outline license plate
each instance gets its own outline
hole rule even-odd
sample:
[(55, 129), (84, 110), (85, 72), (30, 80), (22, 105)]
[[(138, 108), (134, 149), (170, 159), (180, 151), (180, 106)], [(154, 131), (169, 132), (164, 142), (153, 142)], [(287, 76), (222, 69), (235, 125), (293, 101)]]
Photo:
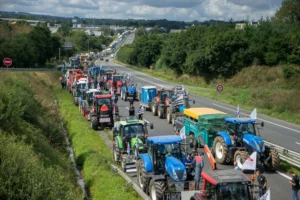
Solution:
[(110, 122), (110, 118), (100, 118), (99, 121), (102, 122)]
[(164, 193), (163, 200), (181, 200), (181, 192), (175, 192), (173, 193)]

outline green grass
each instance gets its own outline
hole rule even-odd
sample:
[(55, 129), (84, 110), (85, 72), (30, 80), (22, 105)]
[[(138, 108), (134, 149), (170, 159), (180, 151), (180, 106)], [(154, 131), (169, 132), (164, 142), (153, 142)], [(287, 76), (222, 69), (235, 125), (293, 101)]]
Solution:
[(109, 130), (108, 129), (104, 129), (104, 131), (107, 135), (110, 140), (112, 141), (113, 140), (113, 136)]
[(66, 127), (68, 131), (75, 154), (76, 162), (82, 170), (83, 177), (91, 197), (96, 200), (115, 199), (115, 200), (124, 199), (141, 199), (135, 191), (129, 187), (127, 187), (124, 179), (114, 172), (112, 171), (109, 163), (112, 163), (112, 154), (104, 142), (99, 136), (97, 132), (90, 128), (88, 121), (80, 114), (77, 107), (72, 103), (72, 99), (70, 94), (64, 91), (58, 91), (57, 89), (56, 93), (62, 115), (66, 123)]
[[(298, 84), (285, 82), (282, 77), (282, 73), (281, 68), (272, 68), (260, 66), (258, 67), (250, 67), (245, 69), (232, 78), (227, 80), (220, 79), (216, 79), (215, 84), (209, 84), (201, 77), (197, 77), (186, 75), (177, 76), (173, 71), (164, 69), (156, 69), (152, 70), (135, 66), (124, 64), (118, 61), (116, 62), (125, 66), (139, 71), (168, 82), (172, 82), (176, 84), (183, 84), (186, 86), (192, 86), (188, 88), (189, 93), (200, 96), (202, 96), (225, 103), (237, 106), (238, 105), (242, 108), (252, 111), (254, 108), (258, 108), (258, 112), (266, 115), (296, 124), (300, 124), (300, 98)], [(224, 89), (219, 95), (215, 88), (217, 84), (223, 84)]]
[(300, 176), (300, 169), (296, 167), (292, 166), (285, 161), (281, 160), (280, 166), (280, 170), (284, 172), (287, 172), (292, 171), (299, 176)]

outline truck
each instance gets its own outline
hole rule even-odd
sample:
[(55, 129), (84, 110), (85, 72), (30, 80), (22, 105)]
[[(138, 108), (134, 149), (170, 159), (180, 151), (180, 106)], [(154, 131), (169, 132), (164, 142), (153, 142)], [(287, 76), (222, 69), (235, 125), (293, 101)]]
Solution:
[(148, 134), (147, 126), (150, 125), (150, 129), (153, 129), (153, 124), (148, 123), (138, 119), (136, 116), (125, 117), (125, 120), (120, 120), (122, 121), (115, 122), (113, 130), (113, 153), (114, 161), (121, 164), (121, 166), (124, 172), (136, 172), (136, 166), (135, 164), (139, 157), (140, 153), (146, 153), (146, 149), (144, 145), (145, 145)]
[(210, 108), (203, 108), (190, 108), (184, 110), (184, 121), (185, 133), (190, 141), (190, 145), (194, 148), (203, 146), (199, 135), (209, 147), (214, 149), (217, 163), (224, 164), (229, 164), (235, 162), (240, 166), (244, 163), (249, 156), (255, 151), (257, 152), (257, 164), (259, 168), (264, 168), (268, 171), (274, 172), (279, 168), (280, 162), (279, 154), (276, 149), (270, 146), (266, 146), (264, 142), (260, 136), (259, 131), (264, 125), (263, 121), (259, 127), (255, 119), (234, 117), (226, 113)]

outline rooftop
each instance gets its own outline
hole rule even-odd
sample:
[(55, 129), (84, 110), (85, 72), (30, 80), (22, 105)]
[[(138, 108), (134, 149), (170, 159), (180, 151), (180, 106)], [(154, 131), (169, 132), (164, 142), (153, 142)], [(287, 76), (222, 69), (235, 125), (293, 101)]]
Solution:
[(147, 140), (149, 142), (153, 142), (155, 144), (171, 144), (175, 143), (182, 142), (182, 138), (180, 136), (174, 135), (168, 135), (166, 136), (158, 136), (148, 137)]

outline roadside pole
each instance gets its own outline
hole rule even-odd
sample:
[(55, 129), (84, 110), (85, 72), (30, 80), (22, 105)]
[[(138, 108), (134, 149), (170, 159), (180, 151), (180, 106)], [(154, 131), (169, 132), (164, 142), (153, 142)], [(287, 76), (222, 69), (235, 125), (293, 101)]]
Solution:
[(223, 90), (223, 88), (224, 90), (223, 85), (219, 84), (216, 86), (217, 94), (217, 99), (219, 102), (220, 98), (220, 94)]

